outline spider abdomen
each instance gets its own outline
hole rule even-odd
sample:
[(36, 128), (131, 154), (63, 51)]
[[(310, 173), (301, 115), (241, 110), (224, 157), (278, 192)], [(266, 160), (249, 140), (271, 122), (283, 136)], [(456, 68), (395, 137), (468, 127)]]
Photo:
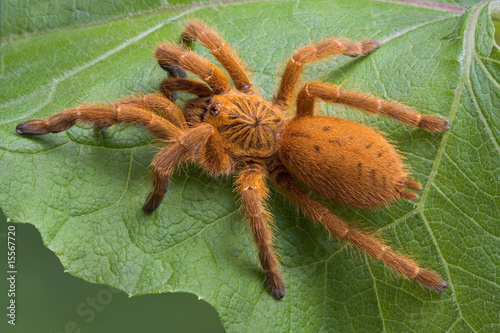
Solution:
[(402, 161), (402, 157), (390, 143), (381, 135), (369, 127), (343, 119), (328, 117), (299, 117), (290, 122), (282, 135), (280, 146), (280, 158), (290, 172), (304, 185), (330, 200), (343, 204), (358, 207), (373, 207), (387, 204), (398, 198), (417, 199), (418, 195), (412, 192), (406, 191), (405, 187), (420, 189), (420, 184), (406, 178), (407, 174), (406, 167)]

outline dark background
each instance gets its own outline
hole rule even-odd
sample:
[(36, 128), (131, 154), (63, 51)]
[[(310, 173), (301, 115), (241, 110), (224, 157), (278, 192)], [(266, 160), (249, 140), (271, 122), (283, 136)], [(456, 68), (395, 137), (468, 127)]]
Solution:
[[(0, 283), (1, 317), (0, 332), (45, 332), (50, 333), (73, 332), (224, 332), (217, 313), (213, 307), (191, 294), (164, 294), (137, 296), (130, 298), (124, 293), (117, 290), (111, 290), (107, 286), (92, 284), (64, 272), (62, 265), (54, 253), (45, 247), (38, 232), (34, 226), (28, 224), (6, 223), (6, 218), (0, 209), (0, 266), (3, 274)], [(7, 309), (9, 298), (7, 294), (9, 289), (7, 278), (7, 228), (10, 224), (16, 227), (16, 263), (17, 269), (16, 292), (16, 326), (8, 325)], [(80, 314), (76, 313), (79, 308)]]

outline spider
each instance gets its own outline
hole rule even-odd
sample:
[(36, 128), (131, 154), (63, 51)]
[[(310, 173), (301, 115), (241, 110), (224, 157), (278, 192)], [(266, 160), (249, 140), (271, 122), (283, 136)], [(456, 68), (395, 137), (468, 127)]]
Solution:
[[(295, 94), (304, 65), (335, 54), (341, 54), (353, 57), (368, 55), (379, 47), (379, 42), (371, 40), (356, 43), (346, 39), (325, 39), (316, 44), (303, 47), (294, 53), (287, 63), (275, 99), (267, 102), (257, 93), (240, 60), (222, 38), (202, 22), (190, 20), (181, 36), (182, 41), (188, 43), (197, 41), (207, 48), (228, 73), (234, 84), (233, 88), (224, 72), (208, 60), (182, 46), (172, 43), (159, 44), (155, 52), (156, 61), (170, 74), (161, 84), (159, 92), (123, 99), (112, 105), (82, 105), (68, 109), (45, 120), (30, 120), (17, 125), (16, 132), (23, 135), (39, 135), (67, 130), (79, 121), (92, 124), (101, 130), (118, 123), (141, 123), (165, 144), (151, 162), (153, 188), (142, 209), (150, 214), (160, 205), (168, 189), (171, 176), (177, 168), (186, 163), (196, 162), (210, 175), (236, 175), (235, 185), (251, 228), (267, 286), (274, 297), (281, 300), (285, 295), (285, 285), (273, 245), (272, 217), (265, 204), (270, 194), (265, 180), (269, 181), (315, 222), (323, 225), (330, 234), (344, 240), (362, 253), (382, 261), (405, 277), (414, 279), (423, 286), (438, 292), (445, 291), (446, 282), (435, 272), (421, 268), (409, 257), (396, 253), (379, 237), (351, 226), (308, 193), (310, 189), (321, 197), (350, 206), (370, 208), (387, 205), (397, 199), (417, 200), (419, 196), (411, 190), (422, 190), (420, 182), (408, 178), (407, 168), (395, 147), (376, 131), (362, 124), (339, 118), (314, 115), (314, 105), (317, 100), (343, 104), (376, 114), (385, 114), (405, 124), (433, 132), (443, 132), (450, 129), (450, 124), (439, 116), (421, 114), (404, 105), (361, 94), (344, 91), (340, 87), (328, 83), (308, 82)], [(178, 90), (198, 96), (187, 101), (183, 110), (175, 105), (175, 95)], [(285, 117), (296, 94), (296, 110), (293, 117)], [(191, 72), (205, 83), (188, 77), (185, 71)]]

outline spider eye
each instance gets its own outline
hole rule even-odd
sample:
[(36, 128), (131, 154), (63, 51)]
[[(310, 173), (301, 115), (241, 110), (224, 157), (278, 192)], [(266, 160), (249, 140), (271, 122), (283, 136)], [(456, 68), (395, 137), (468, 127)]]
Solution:
[(221, 103), (216, 103), (210, 107), (210, 110), (209, 110), (212, 115), (217, 116), (220, 111), (220, 109)]

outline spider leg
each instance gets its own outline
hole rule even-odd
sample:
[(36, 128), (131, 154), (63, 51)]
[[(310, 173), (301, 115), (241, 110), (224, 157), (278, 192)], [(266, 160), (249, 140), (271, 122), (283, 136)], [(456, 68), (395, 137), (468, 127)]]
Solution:
[(207, 102), (207, 98), (203, 97), (195, 98), (187, 100), (183, 111), (186, 119), (189, 124), (201, 123), (204, 119), (206, 112)]
[(169, 78), (185, 78), (187, 77), (187, 73), (181, 68), (179, 66), (173, 65), (164, 64), (160, 64), (160, 66), (163, 70), (167, 71)]
[(370, 40), (359, 42), (354, 42), (344, 39), (330, 39), (321, 40), (317, 45), (308, 45), (296, 51), (289, 61), (285, 69), (277, 95), (273, 102), (276, 105), (285, 108), (289, 106), (296, 89), (296, 87), (304, 65), (315, 61), (330, 55), (337, 54), (343, 54), (351, 57), (355, 57), (368, 54), (377, 49), (380, 45), (379, 41)]
[(245, 92), (252, 92), (253, 88), (252, 84), (241, 62), (232, 50), (220, 36), (201, 22), (195, 20), (190, 22), (185, 28), (181, 36), (182, 40), (190, 42), (191, 41), (198, 41), (205, 47), (209, 49), (212, 54), (222, 65), (226, 69), (233, 81), (236, 87), (236, 89)]
[(214, 129), (209, 125), (201, 125), (186, 130), (167, 146), (160, 150), (151, 163), (152, 169), (153, 190), (148, 197), (143, 207), (144, 211), (149, 214), (156, 210), (162, 201), (168, 189), (170, 177), (178, 167), (184, 163), (195, 160), (200, 149), (212, 135)]
[[(74, 126), (77, 121), (79, 121), (93, 124), (96, 128), (106, 128), (115, 124), (121, 123), (142, 124), (160, 139), (170, 139), (178, 137), (182, 132), (181, 128), (164, 118), (157, 115), (144, 104), (141, 105), (124, 102), (109, 106), (89, 105), (82, 105), (75, 107), (54, 115), (47, 119), (35, 119), (24, 122), (17, 125), (16, 130), (17, 134), (40, 135), (64, 131)], [(182, 113), (173, 103), (169, 104), (164, 101), (167, 101), (164, 97), (160, 108), (167, 114)]]
[(192, 51), (187, 51), (175, 44), (160, 44), (155, 51), (155, 56), (160, 66), (178, 66), (183, 69), (190, 71), (208, 84), (215, 94), (222, 94), (231, 90), (231, 87), (225, 74), (216, 66), (206, 59), (201, 57)]
[(163, 200), (164, 197), (169, 188), (170, 178), (174, 171), (183, 163), (190, 159), (190, 152), (184, 149), (184, 147), (179, 143), (177, 142), (164, 148), (158, 153), (151, 163), (152, 169), (152, 175), (153, 189), (146, 200), (143, 206), (143, 210), (148, 214), (149, 214), (156, 210)]
[(212, 96), (213, 94), (212, 90), (204, 84), (196, 80), (185, 78), (170, 78), (163, 80), (160, 86), (160, 92), (170, 100), (174, 101), (176, 97), (176, 92), (181, 91), (196, 95), (199, 97), (187, 100), (183, 109), (183, 113), (186, 121), (191, 124), (202, 122), (204, 113), (206, 109), (206, 97)]
[(407, 106), (386, 101), (379, 98), (357, 93), (341, 91), (341, 87), (329, 84), (316, 82), (308, 82), (300, 91), (297, 98), (297, 112), (295, 117), (309, 116), (313, 116), (315, 98), (319, 98), (328, 102), (338, 103), (358, 108), (371, 113), (378, 113), (385, 114), (407, 125), (416, 126), (428, 131), (435, 132), (443, 132), (450, 129), (450, 123), (438, 116), (419, 113)]
[(154, 212), (159, 206), (163, 200), (165, 195), (168, 190), (170, 182), (170, 175), (166, 175), (155, 170), (153, 170), (152, 173), (153, 190), (151, 192), (148, 196), (143, 206), (143, 210), (148, 214)]
[(201, 147), (199, 154), (199, 161), (203, 168), (213, 175), (219, 175), (223, 174), (228, 175), (234, 171), (235, 167), (235, 162), (232, 157), (228, 154), (225, 146), (223, 140), (218, 132), (215, 129), (210, 136), (206, 141), (205, 145)]
[(149, 94), (138, 97), (133, 97), (126, 99), (124, 99), (116, 104), (120, 106), (127, 105), (134, 106), (140, 108), (154, 111), (161, 116), (176, 126), (182, 129), (185, 127), (186, 121), (181, 110), (169, 99), (162, 96), (158, 94)]
[[(168, 78), (186, 78), (187, 74), (183, 69), (178, 66), (172, 65), (167, 65), (163, 64), (165, 65), (160, 65), (161, 68), (168, 72)], [(164, 95), (168, 98), (173, 102), (175, 102), (177, 98), (177, 93), (174, 91), (172, 92)]]
[(160, 86), (160, 92), (173, 102), (174, 98), (173, 93), (181, 91), (196, 95), (200, 97), (207, 97), (213, 95), (212, 91), (209, 87), (202, 83), (198, 81), (192, 79), (184, 78), (170, 78), (163, 80)]
[(286, 168), (282, 165), (278, 165), (272, 169), (270, 176), (276, 187), (289, 198), (309, 217), (314, 221), (323, 225), (328, 232), (339, 239), (344, 239), (352, 245), (357, 250), (368, 255), (373, 258), (381, 260), (407, 278), (413, 278), (424, 287), (440, 292), (445, 290), (446, 284), (439, 275), (432, 271), (421, 268), (412, 260), (402, 255), (396, 253), (380, 239), (372, 235), (367, 234), (355, 229), (350, 226), (343, 220), (335, 215), (326, 207), (306, 193), (298, 186)]
[(278, 267), (278, 260), (272, 245), (272, 239), (273, 237), (270, 224), (272, 216), (265, 208), (265, 201), (268, 196), (268, 189), (265, 184), (265, 171), (261, 165), (255, 164), (248, 164), (241, 172), (237, 180), (238, 190), (242, 200), (246, 215), (250, 221), (253, 234), (254, 240), (258, 248), (260, 264), (266, 273), (265, 280), (273, 296), (279, 299), (285, 297), (285, 287), (283, 279)]

